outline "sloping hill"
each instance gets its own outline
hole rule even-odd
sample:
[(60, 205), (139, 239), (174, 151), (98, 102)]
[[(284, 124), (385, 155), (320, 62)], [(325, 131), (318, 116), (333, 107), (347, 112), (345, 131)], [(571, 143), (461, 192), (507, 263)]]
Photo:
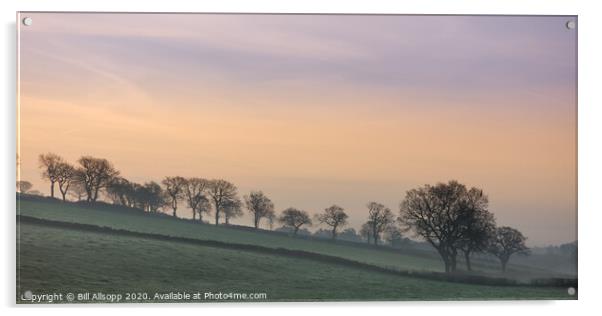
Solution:
[(307, 259), (196, 245), (177, 242), (95, 232), (24, 222), (19, 225), (18, 267), (17, 272), (18, 294), (28, 290), (37, 293), (59, 292), (64, 293), (98, 292), (111, 293), (146, 293), (147, 301), (162, 301), (155, 298), (155, 293), (179, 292), (200, 293), (266, 293), (255, 299), (272, 301), (317, 300), (395, 300), (426, 299), (438, 300), (457, 299), (571, 299), (564, 288), (523, 286), (487, 286), (428, 280), (382, 273), (343, 265), (325, 263)]
[[(409, 249), (397, 250), (384, 247), (371, 247), (361, 244), (334, 242), (326, 240), (308, 240), (301, 238), (294, 238), (286, 235), (257, 231), (235, 229), (224, 226), (217, 226), (176, 219), (172, 217), (163, 215), (147, 214), (137, 210), (110, 205), (100, 204), (90, 205), (58, 201), (45, 198), (40, 198), (21, 196), (18, 200), (17, 208), (20, 215), (65, 222), (88, 224), (145, 233), (150, 233), (171, 236), (223, 242), (254, 245), (266, 247), (298, 250), (334, 256), (387, 268), (401, 270), (442, 272), (443, 266), (437, 255), (433, 252)], [(525, 266), (519, 266), (510, 264), (507, 276), (547, 277), (551, 275), (547, 271)], [(476, 260), (473, 264), (476, 270), (496, 275), (499, 270), (497, 262), (482, 260)]]

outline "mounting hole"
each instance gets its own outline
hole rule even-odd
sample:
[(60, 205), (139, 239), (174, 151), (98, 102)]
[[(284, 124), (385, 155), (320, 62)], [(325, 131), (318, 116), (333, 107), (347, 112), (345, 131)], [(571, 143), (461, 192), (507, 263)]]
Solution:
[(571, 21), (566, 22), (566, 27), (571, 30), (576, 28), (576, 22), (571, 20)]
[(33, 23), (33, 19), (30, 17), (25, 17), (22, 21), (25, 26), (31, 26)]
[(567, 291), (570, 296), (574, 296), (576, 293), (576, 289), (573, 287), (569, 287)]

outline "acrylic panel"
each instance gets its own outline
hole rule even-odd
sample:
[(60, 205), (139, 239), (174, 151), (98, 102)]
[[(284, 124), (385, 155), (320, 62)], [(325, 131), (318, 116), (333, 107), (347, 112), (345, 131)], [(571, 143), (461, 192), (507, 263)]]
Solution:
[(16, 303), (150, 303), (455, 300), (556, 300), (577, 298), (577, 16), (253, 14), (19, 12), (17, 16), (18, 43), (17, 260)]

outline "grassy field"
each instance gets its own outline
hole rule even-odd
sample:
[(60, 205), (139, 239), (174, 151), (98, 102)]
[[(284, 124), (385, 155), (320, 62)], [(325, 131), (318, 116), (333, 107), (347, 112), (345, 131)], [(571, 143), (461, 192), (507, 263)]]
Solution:
[[(213, 240), (232, 243), (253, 244), (267, 247), (300, 250), (330, 255), (389, 268), (401, 270), (428, 271), (443, 271), (443, 266), (439, 258), (433, 253), (385, 250), (373, 247), (355, 246), (344, 243), (334, 243), (327, 241), (319, 241), (294, 238), (285, 235), (271, 234), (196, 223), (166, 217), (148, 216), (137, 212), (105, 209), (101, 210), (78, 206), (77, 204), (38, 200), (21, 199), (18, 203), (18, 214), (51, 220), (89, 224), (133, 231), (207, 240)], [(548, 276), (547, 272), (535, 268), (510, 264), (507, 276)], [(475, 260), (473, 264), (475, 269), (496, 275), (499, 270), (498, 263)]]
[(431, 300), (518, 299), (571, 299), (564, 288), (521, 286), (486, 286), (427, 280), (418, 278), (393, 275), (333, 264), (322, 263), (304, 259), (272, 255), (132, 237), (80, 231), (24, 222), (19, 227), (17, 290), (18, 295), (28, 290), (34, 293), (100, 292), (109, 293), (147, 293), (151, 299), (158, 293), (174, 291), (225, 293), (266, 293), (268, 301), (347, 300), (406, 300), (427, 299)]

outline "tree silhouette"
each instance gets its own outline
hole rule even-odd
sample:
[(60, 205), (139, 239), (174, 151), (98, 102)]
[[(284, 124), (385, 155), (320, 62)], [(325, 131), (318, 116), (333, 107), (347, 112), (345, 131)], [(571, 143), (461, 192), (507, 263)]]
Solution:
[(465, 229), (463, 225), (470, 221), (470, 213), (466, 207), (467, 191), (465, 186), (453, 180), (447, 183), (439, 183), (433, 186), (429, 185), (407, 191), (405, 198), (400, 204), (400, 215), (399, 220), (407, 230), (413, 230), (419, 236), (423, 238), (437, 250), (444, 263), (446, 272), (456, 271), (456, 259), (460, 241), (464, 238)]
[(39, 166), (42, 170), (42, 178), (47, 179), (50, 183), (50, 194), (54, 199), (54, 190), (58, 175), (57, 174), (57, 168), (59, 163), (63, 162), (63, 158), (53, 153), (47, 153), (39, 155)]
[(235, 199), (228, 200), (228, 202), (224, 204), (222, 209), (224, 214), (225, 224), (229, 225), (231, 219), (239, 217), (243, 215), (242, 206), (242, 202), (237, 198), (233, 198)]
[(199, 178), (190, 178), (186, 180), (184, 188), (184, 195), (186, 199), (188, 206), (193, 212), (193, 220), (196, 220), (197, 213), (199, 216), (199, 221), (202, 221), (202, 214), (206, 209), (206, 207), (202, 207), (208, 202), (207, 196), (206, 198), (205, 193), (209, 185), (209, 181), (205, 179)]
[(403, 237), (403, 233), (399, 227), (393, 224), (390, 224), (385, 228), (384, 233), (384, 239), (389, 242), (391, 246), (394, 246), (396, 242), (397, 242), (401, 241)]
[(463, 208), (463, 219), (460, 223), (461, 236), (457, 243), (458, 247), (463, 253), (468, 272), (472, 270), (470, 257), (471, 253), (485, 251), (491, 238), (495, 232), (495, 220), (493, 214), (488, 211), (488, 200), (487, 196), (483, 194), (482, 190), (471, 188), (461, 200), (460, 207)]
[(368, 212), (369, 210), (368, 222), (371, 226), (372, 237), (373, 239), (374, 245), (377, 245), (380, 238), (381, 233), (383, 233), (386, 227), (394, 221), (394, 216), (390, 209), (386, 207), (382, 204), (375, 202), (370, 202), (367, 204)]
[(78, 161), (80, 166), (76, 171), (76, 181), (82, 185), (86, 192), (88, 202), (94, 202), (98, 199), (100, 190), (101, 190), (107, 187), (114, 177), (118, 176), (119, 172), (114, 167), (108, 160), (101, 158), (97, 158), (89, 156), (83, 156)]
[(165, 205), (166, 205), (166, 195), (161, 186), (157, 182), (152, 181), (145, 183), (142, 187), (137, 188), (136, 192), (136, 196), (137, 204), (140, 205), (143, 210), (153, 213), (159, 212), (159, 209)]
[[(70, 185), (70, 189), (68, 193), (68, 194), (78, 202), (83, 200), (86, 195), (86, 191), (82, 183), (79, 182), (77, 178), (76, 178), (74, 182)], [(76, 177), (77, 177), (77, 170), (76, 171)]]
[(22, 193), (27, 193), (33, 186), (30, 182), (21, 180), (23, 181), (18, 181), (16, 182), (16, 186), (17, 192)]
[(331, 227), (331, 237), (333, 240), (336, 239), (337, 229), (347, 224), (348, 215), (345, 212), (343, 208), (337, 205), (332, 205), (324, 210), (324, 212), (316, 215), (316, 219), (317, 219), (319, 223), (325, 224)]
[(163, 186), (164, 184), (166, 195), (167, 193), (168, 202), (173, 212), (173, 216), (177, 218), (177, 213), (178, 201), (184, 198), (185, 187), (187, 182), (185, 178), (178, 176), (174, 177), (166, 177), (162, 182)]
[(372, 225), (370, 221), (368, 221), (362, 225), (360, 230), (359, 233), (360, 236), (366, 239), (367, 243), (370, 244), (370, 241), (373, 235), (374, 235), (372, 231)]
[(298, 231), (301, 226), (306, 225), (311, 226), (312, 222), (307, 212), (293, 208), (288, 208), (284, 210), (279, 218), (279, 221), (286, 226), (293, 228), (293, 233), (296, 237)]
[(257, 229), (259, 225), (262, 218), (268, 218), (274, 214), (274, 205), (270, 199), (261, 191), (253, 191), (248, 195), (244, 196), (245, 205), (247, 209), (253, 218), (254, 227)]
[(219, 225), (219, 220), (222, 210), (229, 204), (233, 202), (236, 198), (237, 193), (237, 189), (235, 185), (225, 180), (218, 179), (216, 180), (212, 180), (209, 182), (208, 193), (215, 209), (215, 226)]
[(528, 254), (529, 252), (528, 248), (525, 244), (526, 238), (521, 232), (516, 229), (505, 226), (504, 227), (500, 227), (495, 230), (495, 234), (493, 238), (491, 238), (490, 243), (488, 247), (488, 251), (500, 260), (503, 272), (506, 272), (506, 266), (511, 256), (516, 253), (521, 254)]
[(62, 200), (66, 202), (66, 196), (72, 183), (77, 180), (77, 175), (76, 168), (70, 164), (66, 162), (59, 162), (56, 167), (56, 181), (58, 184), (59, 190), (62, 196)]
[(134, 207), (135, 201), (136, 188), (136, 184), (132, 183), (126, 179), (121, 177), (114, 177), (107, 186), (106, 191), (107, 194), (115, 204), (118, 204), (130, 207)]

